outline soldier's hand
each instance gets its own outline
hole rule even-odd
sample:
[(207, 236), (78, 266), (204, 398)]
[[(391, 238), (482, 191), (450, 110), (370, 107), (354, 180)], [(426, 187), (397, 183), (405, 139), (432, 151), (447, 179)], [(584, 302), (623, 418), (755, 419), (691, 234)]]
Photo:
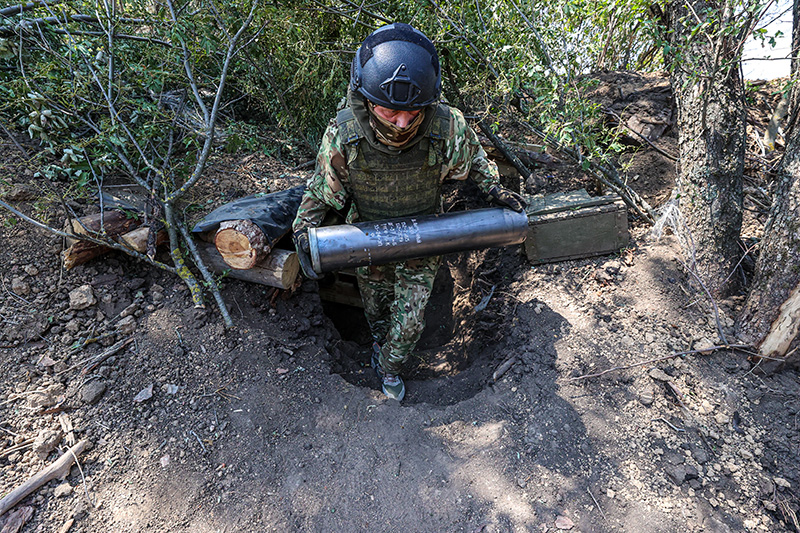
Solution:
[(309, 244), (308, 233), (306, 229), (302, 229), (297, 231), (293, 235), (293, 240), (296, 248), (306, 253), (306, 254), (310, 253), (310, 248)]
[(310, 248), (308, 236), (308, 232), (305, 228), (297, 231), (293, 235), (293, 240), (296, 248), (299, 261), (303, 274), (308, 278), (314, 280), (318, 280), (322, 278), (313, 269), (312, 262), (310, 256)]
[(497, 203), (507, 207), (517, 212), (523, 212), (527, 205), (527, 203), (519, 194), (498, 185), (489, 190), (489, 196)]

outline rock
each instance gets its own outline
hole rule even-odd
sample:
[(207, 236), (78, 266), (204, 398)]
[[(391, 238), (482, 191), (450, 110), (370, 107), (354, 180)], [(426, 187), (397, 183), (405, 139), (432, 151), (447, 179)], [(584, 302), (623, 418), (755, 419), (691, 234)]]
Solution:
[(791, 488), (791, 483), (785, 479), (780, 477), (773, 477), (773, 481), (778, 487), (787, 488), (785, 489)]
[(101, 381), (91, 381), (83, 386), (81, 390), (81, 400), (87, 404), (94, 404), (98, 402), (106, 390), (106, 384)]
[(137, 325), (136, 320), (133, 316), (127, 316), (121, 320), (117, 325), (117, 330), (120, 334), (125, 335), (132, 334), (135, 330)]
[(31, 395), (28, 399), (30, 407), (37, 409), (49, 407), (55, 405), (58, 401), (58, 396), (64, 393), (64, 389), (63, 385), (59, 384), (50, 387), (43, 392), (37, 392)]
[(138, 305), (135, 303), (128, 305), (120, 314), (121, 317), (124, 318), (134, 315), (134, 314), (138, 309)]
[(694, 342), (693, 349), (704, 355), (712, 354), (713, 350), (712, 349), (715, 345), (711, 340), (706, 337), (702, 337)]
[(698, 464), (702, 465), (708, 462), (708, 454), (704, 449), (700, 448), (694, 448), (691, 452), (692, 456)]
[(607, 272), (612, 275), (615, 275), (620, 273), (622, 267), (620, 262), (616, 260), (607, 262), (604, 267)]
[(66, 330), (72, 333), (77, 333), (81, 328), (81, 323), (79, 319), (75, 318), (74, 318), (68, 322), (65, 326)]
[(655, 342), (656, 338), (654, 334), (650, 332), (646, 332), (645, 335), (645, 339), (646, 343), (651, 344)]
[(697, 469), (695, 467), (691, 466), (686, 466), (686, 480), (689, 481), (694, 480), (698, 480), (699, 478), (699, 473)]
[(709, 401), (704, 399), (701, 403), (699, 410), (700, 414), (706, 415), (711, 413), (713, 410), (713, 406)]
[(152, 383), (143, 389), (134, 397), (133, 402), (140, 403), (150, 399), (153, 395), (153, 389), (154, 385)]
[(639, 395), (639, 399), (642, 404), (646, 406), (652, 405), (654, 401), (654, 392), (653, 387), (649, 386), (645, 386), (640, 390)]
[(669, 452), (664, 455), (664, 460), (673, 465), (679, 465), (684, 463), (685, 459), (683, 455), (679, 453), (673, 452)]
[(57, 486), (54, 490), (54, 495), (56, 498), (60, 498), (68, 496), (72, 493), (73, 489), (71, 485), (67, 481)]
[(610, 283), (614, 280), (613, 276), (612, 276), (605, 271), (600, 269), (594, 270), (593, 276), (596, 281), (602, 285), (606, 285)]
[(715, 416), (715, 420), (717, 424), (722, 426), (727, 425), (730, 421), (730, 417), (728, 416), (723, 413), (717, 413)]
[(69, 294), (70, 309), (77, 310), (85, 309), (97, 303), (97, 301), (94, 295), (92, 287), (87, 284), (73, 290)]
[(574, 522), (566, 516), (561, 515), (556, 518), (555, 523), (555, 527), (560, 530), (571, 530), (574, 526)]
[(16, 294), (22, 296), (28, 295), (31, 290), (29, 285), (23, 278), (19, 277), (14, 277), (11, 282), (11, 290)]
[(675, 485), (679, 486), (685, 481), (687, 472), (685, 467), (681, 465), (669, 465), (664, 469), (668, 476), (675, 484)]
[(672, 378), (659, 368), (655, 367), (649, 371), (649, 376), (655, 380), (662, 381), (666, 382), (671, 381)]
[(41, 430), (34, 441), (32, 449), (34, 453), (38, 455), (40, 459), (44, 460), (56, 447), (59, 443), (63, 435), (61, 432), (49, 429)]
[(30, 276), (37, 276), (40, 272), (40, 271), (36, 266), (32, 265), (24, 265), (23, 270)]

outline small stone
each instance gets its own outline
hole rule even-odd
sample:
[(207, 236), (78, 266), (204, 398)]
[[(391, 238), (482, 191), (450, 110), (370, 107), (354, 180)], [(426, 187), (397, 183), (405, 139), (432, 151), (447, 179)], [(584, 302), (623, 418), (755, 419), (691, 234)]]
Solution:
[(708, 459), (708, 454), (704, 449), (700, 448), (694, 448), (691, 452), (692, 456), (698, 464), (704, 465), (703, 464), (707, 463)]
[(65, 329), (70, 332), (73, 333), (77, 333), (81, 328), (81, 323), (79, 319), (75, 318), (73, 318), (65, 325)]
[(608, 498), (612, 499), (614, 498), (616, 494), (614, 490), (610, 488), (608, 490), (607, 488), (606, 494)]
[(652, 387), (646, 386), (639, 393), (639, 399), (642, 404), (646, 406), (652, 405), (654, 401), (654, 391)]
[(699, 473), (697, 469), (693, 466), (689, 465), (690, 466), (686, 466), (686, 480), (688, 481), (695, 480), (699, 479)]
[(92, 287), (87, 284), (73, 290), (69, 294), (70, 309), (77, 310), (85, 309), (97, 303)]
[(126, 318), (133, 315), (138, 309), (138, 305), (135, 303), (128, 305), (120, 314), (121, 319), (122, 318)]
[(713, 406), (709, 401), (704, 399), (701, 403), (699, 410), (700, 414), (706, 415), (711, 413), (713, 410)]
[(38, 268), (36, 266), (32, 265), (26, 265), (22, 268), (28, 275), (33, 276), (37, 276), (40, 272)]
[(646, 332), (645, 335), (645, 339), (646, 343), (651, 344), (655, 342), (656, 338), (654, 334), (650, 332)]
[(71, 485), (67, 481), (57, 486), (54, 490), (54, 495), (56, 498), (60, 498), (68, 496), (72, 493), (73, 489)]
[(150, 399), (153, 395), (153, 385), (152, 383), (143, 389), (134, 397), (133, 402), (140, 403)]
[(14, 277), (11, 282), (11, 291), (20, 296), (24, 296), (30, 294), (30, 286), (23, 278), (19, 277)]
[(671, 381), (672, 378), (659, 368), (655, 367), (649, 371), (649, 376), (654, 379), (660, 381), (666, 382)]
[(713, 497), (708, 500), (710, 505), (715, 508), (719, 506), (719, 502), (715, 497), (714, 499)]
[(715, 418), (716, 423), (719, 425), (727, 425), (730, 421), (730, 417), (723, 413), (717, 413), (714, 418)]
[(571, 530), (574, 526), (574, 522), (566, 516), (561, 515), (556, 518), (555, 523), (555, 528), (562, 530)]
[(673, 452), (669, 452), (664, 455), (664, 459), (670, 464), (675, 465), (679, 465), (684, 463), (685, 459), (683, 455), (679, 453)]
[(715, 345), (711, 340), (706, 337), (704, 337), (695, 341), (693, 345), (693, 349), (704, 355), (711, 354)]
[(38, 455), (40, 459), (44, 460), (56, 447), (59, 443), (63, 435), (60, 431), (45, 429), (40, 432), (35, 439), (32, 448), (34, 453)]
[(773, 477), (773, 482), (778, 486), (786, 489), (791, 488), (791, 483), (785, 479), (780, 477)]
[(726, 472), (731, 473), (731, 474), (736, 472), (740, 470), (741, 466), (737, 464), (732, 461), (727, 461), (723, 466)]
[(127, 316), (118, 322), (117, 326), (117, 330), (120, 334), (124, 335), (128, 335), (133, 333), (136, 329), (137, 324), (135, 317), (131, 316)]
[(164, 294), (160, 292), (155, 292), (151, 294), (151, 296), (153, 304), (160, 304), (164, 299)]
[(665, 471), (671, 480), (678, 486), (679, 486), (685, 481), (686, 477), (686, 470), (684, 466), (680, 465), (668, 465), (665, 469)]
[(83, 386), (81, 390), (81, 400), (85, 403), (91, 405), (97, 403), (106, 391), (106, 384), (101, 381), (91, 381)]

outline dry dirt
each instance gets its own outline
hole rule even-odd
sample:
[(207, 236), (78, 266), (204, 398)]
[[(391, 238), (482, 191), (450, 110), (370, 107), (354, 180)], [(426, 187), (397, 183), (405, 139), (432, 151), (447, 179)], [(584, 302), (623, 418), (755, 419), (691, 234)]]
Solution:
[[(795, 369), (764, 377), (741, 352), (723, 350), (646, 363), (669, 355), (720, 342), (709, 303), (694, 290), (678, 262), (679, 251), (670, 236), (655, 240), (648, 228), (633, 219), (631, 246), (616, 255), (532, 267), (517, 248), (447, 255), (428, 312), (428, 326), (409, 370), (407, 399), (401, 404), (384, 398), (369, 367), (365, 324), (360, 309), (322, 302), (315, 282), (306, 282), (295, 292), (281, 292), (235, 280), (224, 280), (222, 292), (236, 322), (236, 330), (225, 333), (216, 310), (193, 310), (186, 289), (175, 277), (115, 253), (65, 273), (61, 268), (62, 240), (0, 214), (0, 362), (0, 494), (7, 493), (66, 449), (67, 435), (55, 446), (29, 440), (61, 430), (59, 415), (70, 418), (76, 439), (88, 439), (92, 446), (64, 481), (52, 481), (22, 502), (34, 511), (23, 532), (58, 531), (72, 520), (71, 531), (155, 532), (372, 531), (454, 532), (569, 531), (577, 532), (798, 531), (800, 376)], [(263, 155), (219, 158), (205, 187), (193, 197), (199, 213), (223, 201), (269, 187), (274, 191), (303, 180), (306, 175)], [(0, 190), (18, 206), (61, 224), (63, 209), (43, 203), (47, 190), (12, 144), (0, 146)], [(666, 198), (674, 177), (662, 161), (641, 166), (634, 187), (656, 204)], [(593, 180), (562, 162), (541, 168), (549, 190), (593, 186)], [(732, 320), (743, 298), (719, 302), (724, 335), (733, 340)], [(130, 344), (84, 375), (81, 369), (116, 342), (131, 338)], [(87, 285), (95, 303), (77, 311), (69, 293)], [(468, 189), (450, 193), (450, 202), (481, 206)], [(512, 356), (517, 362), (494, 383), (492, 373)], [(627, 73), (604, 79), (607, 85), (633, 83)], [(98, 341), (71, 351), (83, 337), (106, 335)], [(663, 147), (674, 147), (674, 132), (669, 128)], [(483, 311), (474, 308), (495, 288)], [(152, 396), (139, 402), (141, 392), (152, 387)]]

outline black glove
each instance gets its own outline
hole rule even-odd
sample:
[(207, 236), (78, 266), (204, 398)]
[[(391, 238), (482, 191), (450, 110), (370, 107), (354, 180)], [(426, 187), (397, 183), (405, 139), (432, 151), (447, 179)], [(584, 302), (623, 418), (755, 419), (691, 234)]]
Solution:
[(322, 278), (313, 269), (313, 268), (310, 256), (310, 248), (307, 229), (302, 229), (297, 231), (293, 235), (293, 239), (297, 252), (300, 265), (304, 275), (308, 278), (314, 280), (318, 280)]
[(501, 186), (497, 185), (492, 188), (489, 192), (490, 198), (499, 204), (507, 207), (517, 212), (523, 212), (527, 206), (527, 202), (518, 194)]

